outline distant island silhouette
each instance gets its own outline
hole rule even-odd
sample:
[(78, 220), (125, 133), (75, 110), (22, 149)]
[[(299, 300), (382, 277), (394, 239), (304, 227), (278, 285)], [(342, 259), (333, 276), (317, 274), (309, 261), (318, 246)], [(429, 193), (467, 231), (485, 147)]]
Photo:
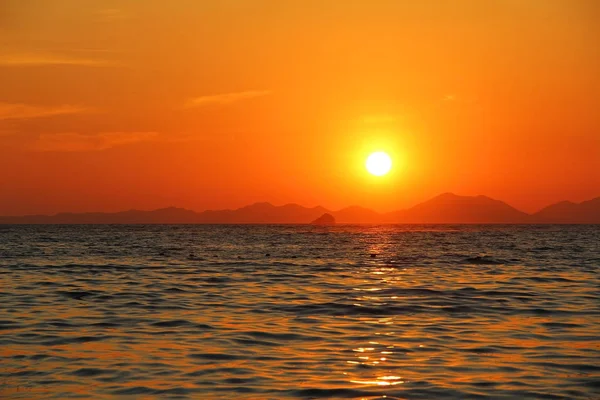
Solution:
[(98, 212), (86, 213), (59, 213), (54, 215), (0, 216), (0, 224), (306, 224), (313, 223), (370, 224), (391, 224), (396, 223), (431, 224), (600, 224), (600, 197), (580, 203), (575, 203), (566, 201), (550, 205), (535, 213), (531, 214), (520, 211), (504, 202), (484, 196), (461, 196), (450, 193), (445, 193), (407, 209), (385, 213), (380, 213), (357, 205), (334, 211), (319, 206), (310, 208), (295, 204), (276, 206), (266, 202), (257, 203), (233, 210), (210, 210), (199, 212), (176, 207), (172, 207), (148, 211), (133, 210), (111, 213)]
[(332, 225), (336, 224), (336, 221), (334, 217), (329, 213), (328, 213), (323, 214), (323, 215), (311, 222), (312, 225)]

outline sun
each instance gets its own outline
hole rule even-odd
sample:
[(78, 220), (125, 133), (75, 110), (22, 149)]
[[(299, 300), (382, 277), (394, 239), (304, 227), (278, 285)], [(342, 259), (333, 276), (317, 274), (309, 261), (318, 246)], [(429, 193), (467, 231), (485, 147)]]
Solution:
[(373, 153), (369, 155), (366, 161), (366, 167), (367, 171), (373, 175), (378, 176), (382, 176), (388, 173), (391, 169), (392, 165), (392, 161), (390, 156), (386, 153), (382, 151), (378, 151)]

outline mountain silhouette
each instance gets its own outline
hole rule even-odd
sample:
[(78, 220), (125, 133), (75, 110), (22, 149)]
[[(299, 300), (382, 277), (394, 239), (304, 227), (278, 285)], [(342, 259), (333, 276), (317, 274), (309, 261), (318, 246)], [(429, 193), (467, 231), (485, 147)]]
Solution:
[(402, 223), (527, 223), (529, 215), (516, 209), (501, 201), (490, 198), (486, 196), (461, 196), (450, 193), (445, 193), (406, 210), (390, 213), (386, 219), (393, 222)]
[(550, 205), (535, 213), (531, 217), (532, 222), (545, 223), (558, 223), (556, 224), (573, 223), (577, 224), (586, 223), (600, 224), (600, 197), (579, 203), (574, 203), (569, 201), (565, 201)]
[(337, 223), (379, 223), (383, 222), (383, 215), (373, 210), (366, 208), (358, 206), (350, 206), (335, 212), (330, 213), (335, 217)]
[(113, 213), (91, 212), (93, 213), (60, 213), (52, 216), (42, 215), (34, 215), (18, 217), (0, 217), (0, 223), (51, 224), (153, 224), (157, 223), (164, 224), (171, 224), (188, 223), (196, 218), (197, 214), (193, 211), (174, 207), (170, 207), (149, 211), (132, 210)]
[(600, 197), (577, 204), (565, 201), (551, 205), (531, 215), (518, 210), (503, 202), (484, 196), (461, 196), (450, 193), (445, 193), (408, 209), (385, 213), (379, 213), (373, 210), (358, 206), (350, 206), (337, 211), (332, 211), (320, 206), (310, 208), (295, 204), (276, 206), (265, 202), (253, 204), (233, 210), (209, 210), (200, 212), (174, 207), (163, 208), (151, 211), (132, 210), (112, 213), (95, 212), (87, 213), (61, 213), (53, 215), (36, 215), (0, 217), (0, 224), (307, 224), (326, 214), (330, 214), (337, 223), (377, 224), (382, 223), (441, 223), (492, 224), (538, 223), (579, 224), (587, 223), (600, 224)]
[(311, 221), (329, 211), (321, 206), (311, 208), (307, 208), (296, 204), (287, 204), (283, 206), (275, 206), (267, 202), (263, 202), (250, 205), (234, 210), (205, 211), (197, 214), (195, 223), (216, 223), (267, 224), (287, 223), (292, 224), (302, 224)]

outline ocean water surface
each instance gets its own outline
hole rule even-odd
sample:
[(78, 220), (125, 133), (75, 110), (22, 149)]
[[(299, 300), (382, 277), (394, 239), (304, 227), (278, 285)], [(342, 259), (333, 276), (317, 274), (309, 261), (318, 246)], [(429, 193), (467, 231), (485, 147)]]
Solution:
[(458, 399), (481, 398), (600, 399), (600, 226), (346, 226), (324, 227), (283, 225), (275, 226), (73, 226), (0, 226), (0, 398), (5, 399), (189, 399)]

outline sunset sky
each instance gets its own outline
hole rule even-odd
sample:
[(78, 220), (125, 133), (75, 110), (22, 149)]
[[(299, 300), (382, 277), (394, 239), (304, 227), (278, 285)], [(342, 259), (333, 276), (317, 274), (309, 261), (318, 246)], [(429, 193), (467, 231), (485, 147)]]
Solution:
[[(143, 209), (177, 206), (196, 210), (234, 208), (258, 201), (320, 205), (334, 209), (357, 203), (383, 212), (407, 207), (444, 192), (469, 195), (486, 194), (528, 212), (561, 200), (583, 201), (600, 195), (600, 2), (596, 0), (150, 0), (0, 0), (0, 215)], [(380, 178), (367, 174), (364, 159), (373, 151), (386, 151), (393, 159), (392, 172)]]

